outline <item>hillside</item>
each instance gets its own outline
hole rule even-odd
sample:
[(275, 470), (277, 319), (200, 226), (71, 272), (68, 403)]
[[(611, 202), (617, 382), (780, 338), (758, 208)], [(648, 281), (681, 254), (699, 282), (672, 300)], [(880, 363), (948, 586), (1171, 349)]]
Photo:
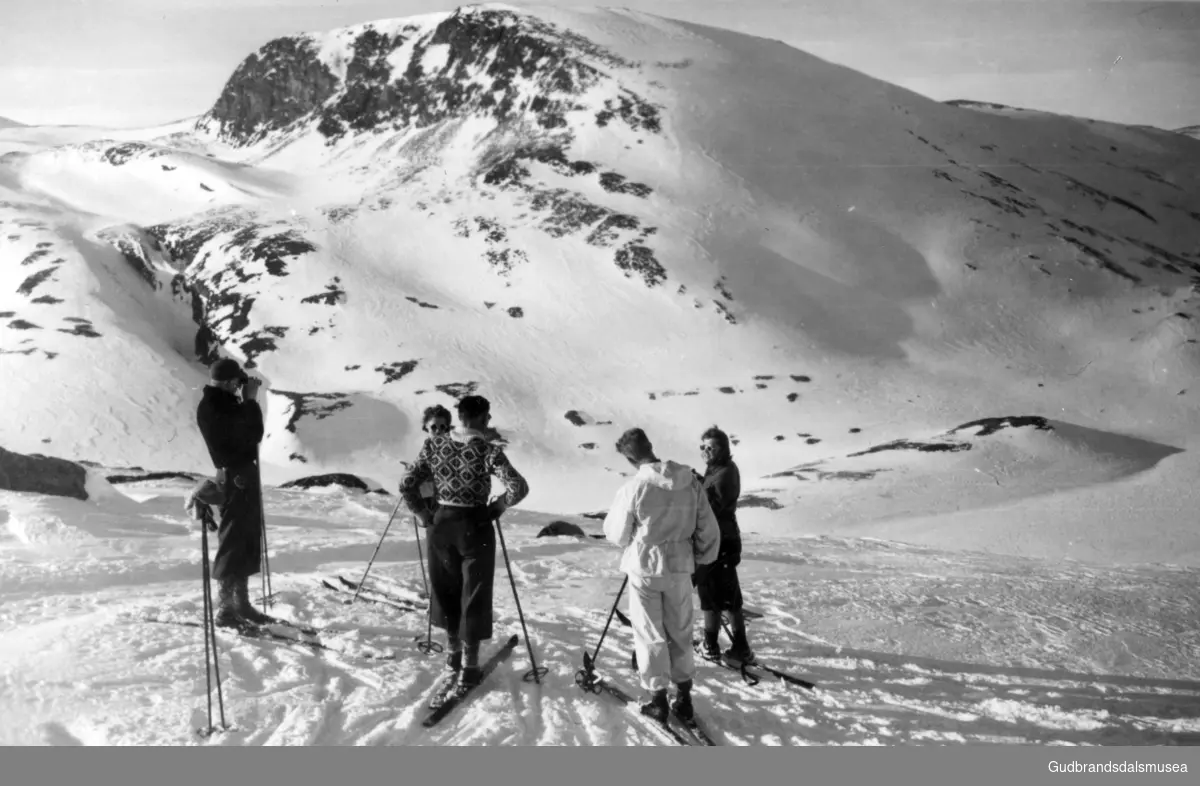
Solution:
[[(243, 60), (210, 111), (196, 121), (141, 132), (11, 129), (0, 132), (0, 341), (5, 447), (121, 466), (204, 471), (208, 462), (191, 420), (207, 362), (223, 351), (245, 361), (267, 380), (268, 438), (262, 450), (271, 483), (323, 472), (359, 472), (392, 488), (420, 443), (418, 412), (473, 390), (488, 396), (514, 462), (532, 481), (531, 510), (582, 512), (604, 507), (626, 470), (610, 446), (625, 426), (645, 426), (662, 454), (695, 463), (698, 434), (714, 421), (732, 433), (748, 489), (775, 501), (747, 514), (754, 529), (812, 533), (886, 522), (892, 514), (868, 505), (809, 515), (810, 497), (780, 489), (775, 474), (994, 417), (1052, 418), (1063, 438), (1008, 445), (1005, 493), (976, 508), (1040, 503), (1046, 494), (1083, 494), (1104, 519), (1068, 504), (1054, 533), (1013, 532), (1011, 520), (977, 533), (974, 547), (1122, 560), (1121, 549), (1075, 551), (1089, 531), (1120, 532), (1132, 493), (1148, 518), (1139, 558), (1197, 560), (1199, 538), (1177, 524), (1193, 506), (1191, 444), (1197, 427), (1195, 326), (1200, 202), (1194, 142), (1177, 134), (1036, 113), (990, 113), (936, 102), (771, 41), (627, 11), (569, 11), (488, 5), (275, 40)], [(951, 516), (959, 476), (932, 462), (903, 509), (908, 517)], [(864, 479), (844, 489), (853, 499), (888, 499), (887, 485)], [(1114, 459), (1073, 445), (1118, 445)]]

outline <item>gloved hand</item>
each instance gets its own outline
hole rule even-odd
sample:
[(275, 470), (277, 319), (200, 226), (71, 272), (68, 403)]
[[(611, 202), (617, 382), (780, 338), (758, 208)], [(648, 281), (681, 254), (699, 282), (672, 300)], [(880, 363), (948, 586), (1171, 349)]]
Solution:
[(492, 501), (487, 507), (488, 515), (490, 520), (496, 520), (506, 511), (507, 507), (504, 503), (503, 500), (498, 498)]
[(415, 514), (419, 525), (423, 528), (427, 529), (433, 526), (434, 522), (434, 513), (430, 510), (423, 510)]

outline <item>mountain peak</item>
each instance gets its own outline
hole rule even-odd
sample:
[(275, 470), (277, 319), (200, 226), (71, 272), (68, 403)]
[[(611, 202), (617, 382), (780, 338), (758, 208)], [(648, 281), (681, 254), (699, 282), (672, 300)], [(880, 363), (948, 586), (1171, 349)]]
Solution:
[(304, 34), (274, 39), (240, 63), (212, 108), (197, 125), (238, 146), (253, 144), (273, 132), (310, 124), (328, 141), (350, 134), (389, 129), (422, 129), (465, 113), (484, 114), (502, 122), (520, 114), (545, 130), (565, 126), (564, 113), (581, 107), (576, 98), (605, 78), (604, 70), (633, 65), (577, 34), (541, 20), (538, 16), (503, 4), (462, 6), (454, 11), (368, 23), (317, 34)]

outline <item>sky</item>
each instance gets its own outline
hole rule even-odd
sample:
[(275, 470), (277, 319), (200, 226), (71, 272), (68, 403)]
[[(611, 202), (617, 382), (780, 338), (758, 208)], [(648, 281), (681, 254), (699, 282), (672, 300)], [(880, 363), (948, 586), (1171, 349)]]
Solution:
[[(1200, 2), (1161, 3), (1073, 0), (616, 0), (615, 5), (775, 39), (939, 100), (968, 98), (1119, 122), (1171, 128), (1200, 124)], [(71, 124), (127, 127), (159, 124), (203, 114), (213, 103), (240, 60), (276, 36), (455, 8), (455, 0), (99, 0), (5, 0), (0, 35), (0, 117), (32, 124)], [(548, 1), (540, 5), (576, 6), (587, 3)]]

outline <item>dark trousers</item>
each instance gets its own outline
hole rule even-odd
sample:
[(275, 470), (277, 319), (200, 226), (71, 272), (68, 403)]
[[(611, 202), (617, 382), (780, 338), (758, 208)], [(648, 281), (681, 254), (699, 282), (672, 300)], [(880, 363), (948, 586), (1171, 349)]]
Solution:
[(721, 553), (703, 581), (698, 583), (696, 587), (702, 611), (740, 611), (743, 605), (743, 599), (736, 567), (740, 560), (740, 550), (737, 554)]
[(431, 599), (432, 624), (446, 631), (449, 636), (469, 643), (493, 638), (493, 583), (496, 552), (496, 538), (486, 506), (470, 508), (443, 506), (436, 511), (429, 538)]
[(220, 510), (220, 523), (218, 533), (218, 548), (212, 564), (212, 577), (217, 580), (246, 578), (259, 572), (262, 556), (262, 496), (261, 481), (257, 466), (252, 463), (244, 466), (226, 469), (222, 489), (225, 497)]

